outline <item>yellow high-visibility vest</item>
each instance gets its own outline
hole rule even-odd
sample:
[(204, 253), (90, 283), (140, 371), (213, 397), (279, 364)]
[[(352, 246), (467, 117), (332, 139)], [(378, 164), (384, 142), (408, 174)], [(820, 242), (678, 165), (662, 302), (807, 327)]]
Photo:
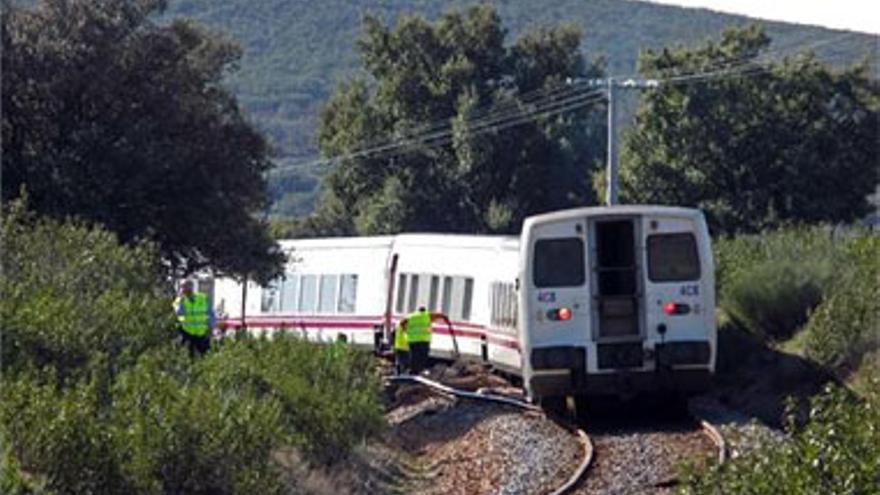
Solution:
[(432, 334), (431, 323), (432, 323), (431, 314), (428, 310), (423, 312), (415, 312), (408, 317), (407, 331), (407, 335), (409, 343), (413, 343), (430, 342)]
[[(209, 330), (209, 304), (207, 296), (203, 293), (195, 292), (191, 298), (180, 296), (175, 300), (174, 305), (178, 314), (178, 320), (184, 332), (197, 337), (205, 336)], [(183, 308), (182, 315), (179, 308)]]
[(395, 351), (409, 352), (409, 345), (407, 337), (407, 332), (399, 323), (395, 329), (394, 346)]

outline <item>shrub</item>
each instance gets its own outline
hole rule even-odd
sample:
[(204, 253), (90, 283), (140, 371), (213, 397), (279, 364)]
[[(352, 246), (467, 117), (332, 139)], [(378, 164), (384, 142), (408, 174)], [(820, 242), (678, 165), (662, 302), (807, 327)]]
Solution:
[[(2, 458), (0, 458), (0, 493), (7, 495), (30, 495), (36, 493), (47, 493), (43, 486), (33, 486), (36, 484), (27, 480), (22, 474), (20, 465), (12, 454), (11, 450), (7, 447), (2, 453)], [(6, 441), (1, 444), (6, 446)]]
[(851, 265), (838, 280), (829, 296), (816, 310), (805, 329), (805, 349), (807, 356), (839, 372), (851, 371), (859, 367), (863, 356), (880, 348), (880, 238), (869, 234), (852, 238), (847, 242), (846, 249)]
[(735, 237), (722, 237), (715, 240), (714, 247), (716, 270), (716, 282), (721, 289), (744, 276), (744, 272), (748, 271), (754, 266), (765, 262), (786, 260), (795, 261), (818, 258), (830, 260), (834, 266), (843, 261), (844, 255), (840, 250), (841, 244), (830, 227), (817, 226), (815, 227), (792, 227), (766, 232), (761, 235), (746, 235)]
[(100, 493), (125, 493), (131, 491), (120, 469), (120, 458), (112, 443), (113, 434), (106, 413), (99, 402), (97, 390), (100, 385), (97, 380), (81, 380), (62, 389), (56, 386), (55, 377), (48, 373), (26, 373), (14, 380), (4, 380), (0, 417), (3, 427), (5, 439), (9, 440), (10, 461), (23, 472), (39, 475), (48, 492), (62, 494)]
[(272, 458), (280, 449), (300, 447), (312, 462), (330, 462), (347, 454), (356, 443), (379, 430), (383, 424), (378, 381), (369, 355), (344, 348), (317, 346), (283, 335), (272, 341), (249, 338), (227, 339), (206, 356), (194, 360), (185, 349), (171, 343), (174, 319), (157, 260), (150, 246), (124, 247), (99, 227), (34, 218), (17, 203), (2, 220), (4, 251), (0, 317), (3, 321), (2, 384), (0, 391), (0, 437), (3, 441), (0, 463), (0, 487), (4, 493), (96, 493), (107, 494), (170, 493), (279, 493), (289, 488)]
[(832, 236), (829, 229), (822, 227), (808, 228), (792, 228), (769, 233), (761, 237), (748, 236), (732, 239), (723, 239), (716, 243), (716, 253), (721, 307), (732, 320), (757, 335), (773, 340), (781, 340), (789, 337), (807, 321), (810, 311), (820, 303), (839, 275), (845, 259), (841, 240)]
[(199, 364), (190, 362), (189, 354), (178, 348), (168, 348), (146, 354), (134, 368), (120, 375), (114, 388), (115, 403), (111, 415), (116, 451), (125, 461), (121, 469), (139, 493), (212, 493), (221, 494), (244, 493), (280, 493), (283, 487), (270, 458), (272, 451), (282, 445), (283, 436), (280, 403), (270, 398), (259, 398), (242, 388), (220, 386), (198, 373)]
[[(49, 493), (216, 493), (281, 493), (286, 487), (272, 456), (290, 445), (301, 449), (313, 463), (328, 463), (346, 456), (358, 442), (379, 431), (383, 422), (376, 378), (369, 354), (307, 343), (286, 335), (271, 341), (248, 338), (229, 339), (205, 357), (193, 360), (185, 349), (172, 344), (145, 352), (135, 365), (112, 377), (97, 372), (105, 368), (95, 365), (91, 379), (68, 380), (62, 387), (52, 371), (20, 373), (15, 379), (5, 379), (0, 402), (3, 437), (10, 440), (10, 463), (42, 478)], [(25, 486), (10, 472), (8, 477), (10, 486)]]
[(818, 260), (813, 260), (800, 263), (789, 260), (763, 262), (743, 271), (739, 277), (725, 288), (722, 304), (729, 316), (736, 322), (755, 334), (774, 340), (781, 340), (789, 337), (807, 321), (810, 310), (820, 303), (826, 288), (833, 276), (831, 265)]
[(259, 397), (270, 397), (280, 402), (288, 442), (304, 451), (313, 461), (327, 463), (346, 455), (359, 441), (380, 431), (384, 423), (380, 399), (380, 384), (370, 355), (343, 347), (321, 346), (303, 341), (289, 334), (280, 333), (270, 339), (243, 336), (223, 342), (216, 352), (201, 363), (200, 369), (204, 379), (225, 389), (254, 394)]
[(725, 494), (729, 493), (760, 494), (786, 493), (795, 495), (806, 494), (861, 494), (876, 493), (880, 473), (880, 402), (880, 397), (876, 390), (865, 400), (859, 400), (843, 388), (832, 386), (812, 399), (809, 422), (801, 428), (790, 421), (788, 427), (789, 439), (782, 442), (767, 442), (760, 448), (742, 457), (731, 459), (724, 465), (716, 466), (703, 476), (690, 473), (681, 492), (689, 494)]
[[(6, 210), (2, 223), (2, 279), (0, 283), (0, 319), (3, 323), (2, 370), (5, 377), (28, 368), (53, 367), (62, 381), (79, 374), (86, 374), (89, 362), (101, 362), (115, 372), (131, 364), (140, 353), (169, 339), (173, 334), (173, 319), (168, 296), (164, 291), (158, 261), (151, 246), (142, 245), (131, 248), (121, 245), (114, 235), (102, 229), (75, 222), (63, 222), (37, 218), (25, 211), (21, 203), (16, 203)], [(106, 359), (94, 360), (96, 354), (104, 354)]]

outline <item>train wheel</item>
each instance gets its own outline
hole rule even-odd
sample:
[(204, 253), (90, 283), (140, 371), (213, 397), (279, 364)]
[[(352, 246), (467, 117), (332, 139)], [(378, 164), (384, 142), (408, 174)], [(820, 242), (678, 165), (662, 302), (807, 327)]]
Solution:
[(540, 397), (538, 401), (541, 407), (546, 410), (552, 412), (559, 414), (564, 414), (566, 407), (566, 396), (547, 396), (545, 397)]
[(574, 418), (577, 416), (577, 411), (574, 397), (570, 396), (553, 396), (551, 397), (542, 397), (540, 400), (541, 407), (548, 411), (564, 416)]

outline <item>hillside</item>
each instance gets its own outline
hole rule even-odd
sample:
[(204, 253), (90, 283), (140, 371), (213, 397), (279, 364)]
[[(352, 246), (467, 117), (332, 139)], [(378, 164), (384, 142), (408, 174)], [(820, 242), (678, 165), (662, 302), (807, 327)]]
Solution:
[[(320, 173), (313, 165), (294, 166), (316, 158), (314, 139), (318, 109), (339, 82), (351, 76), (360, 65), (355, 48), (363, 13), (370, 12), (392, 21), (403, 13), (417, 13), (434, 19), (446, 10), (471, 5), (474, 1), (411, 0), (379, 1), (325, 0), (319, 3), (300, 0), (229, 0), (222, 2), (207, 0), (176, 0), (169, 5), (168, 15), (191, 17), (238, 40), (244, 48), (241, 70), (229, 79), (241, 103), (278, 147), (278, 159), (291, 173), (276, 179), (272, 186), (276, 214), (300, 214), (311, 208)], [(606, 57), (610, 75), (633, 75), (640, 49), (675, 44), (692, 45), (718, 35), (725, 27), (753, 22), (749, 18), (696, 9), (686, 9), (634, 1), (606, 0), (548, 0), (537, 2), (522, 0), (507, 0), (496, 4), (512, 39), (531, 26), (566, 22), (580, 25), (584, 32), (583, 51), (588, 58)], [(766, 23), (768, 33), (774, 40), (774, 54), (783, 54), (812, 49), (832, 64), (848, 65), (869, 55), (877, 60), (877, 38), (870, 35), (781, 23)]]

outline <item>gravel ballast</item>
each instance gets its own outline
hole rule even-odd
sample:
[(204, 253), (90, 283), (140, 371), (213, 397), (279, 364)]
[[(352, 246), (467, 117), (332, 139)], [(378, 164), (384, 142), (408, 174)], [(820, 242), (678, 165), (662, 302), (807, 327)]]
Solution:
[(676, 484), (679, 467), (684, 463), (704, 464), (716, 454), (715, 445), (702, 432), (697, 424), (656, 426), (649, 430), (622, 428), (590, 433), (595, 449), (594, 463), (575, 493), (580, 494), (643, 494), (670, 493)]
[(548, 493), (563, 483), (573, 473), (581, 459), (582, 447), (576, 436), (541, 414), (523, 412), (509, 406), (443, 399), (446, 407), (438, 408), (436, 400), (425, 401), (426, 412), (413, 416), (411, 412), (399, 417), (408, 419), (394, 426), (394, 435), (397, 443), (414, 457), (416, 463), (410, 485), (404, 488), (410, 493), (437, 494), (535, 494)]

